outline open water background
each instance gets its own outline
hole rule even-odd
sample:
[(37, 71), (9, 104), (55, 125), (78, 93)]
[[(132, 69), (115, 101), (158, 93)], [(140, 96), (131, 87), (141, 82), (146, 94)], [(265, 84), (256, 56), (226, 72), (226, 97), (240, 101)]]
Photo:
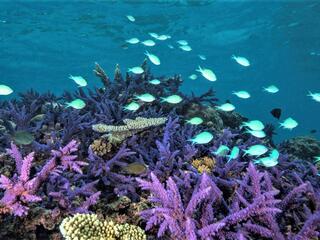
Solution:
[[(15, 94), (32, 88), (42, 92), (49, 90), (59, 94), (66, 90), (73, 91), (77, 86), (68, 78), (69, 74), (80, 75), (87, 79), (90, 87), (100, 86), (100, 82), (92, 73), (94, 62), (98, 62), (109, 75), (113, 75), (115, 63), (119, 63), (123, 73), (130, 67), (140, 65), (144, 58), (144, 51), (147, 50), (161, 58), (161, 66), (152, 66), (152, 71), (156, 76), (180, 73), (184, 80), (183, 91), (189, 93), (193, 91), (199, 94), (213, 86), (221, 103), (229, 99), (236, 107), (238, 112), (252, 119), (258, 119), (279, 125), (269, 112), (272, 108), (279, 107), (283, 109), (282, 118), (292, 117), (299, 122), (299, 126), (292, 131), (277, 129), (277, 140), (301, 135), (308, 135), (311, 129), (317, 129), (316, 135), (319, 139), (320, 126), (320, 103), (306, 96), (309, 90), (320, 93), (320, 1), (94, 1), (2, 1), (0, 3), (0, 84), (7, 84), (15, 90)], [(156, 41), (155, 47), (146, 47), (141, 44), (129, 45), (127, 49), (122, 48), (126, 39), (136, 37), (142, 40), (151, 39), (147, 32), (172, 35), (171, 39), (164, 41)], [(191, 80), (187, 77), (194, 72), (198, 65), (212, 69), (219, 79), (215, 82), (210, 82), (199, 76), (197, 80)], [(244, 56), (250, 60), (252, 66), (245, 68), (231, 60), (232, 54)], [(249, 100), (240, 99), (230, 93), (235, 90), (248, 90), (252, 96)], [(178, 48), (176, 41), (182, 39), (187, 40), (192, 48), (191, 52), (185, 52)], [(272, 95), (263, 92), (261, 88), (273, 84), (277, 85), (280, 89), (279, 93)], [(135, 22), (129, 22), (125, 15), (131, 15), (137, 18)], [(203, 54), (207, 57), (206, 61), (199, 60), (198, 54)], [(7, 97), (0, 96), (0, 101), (14, 96)], [(172, 44), (175, 48), (169, 49), (167, 44)]]

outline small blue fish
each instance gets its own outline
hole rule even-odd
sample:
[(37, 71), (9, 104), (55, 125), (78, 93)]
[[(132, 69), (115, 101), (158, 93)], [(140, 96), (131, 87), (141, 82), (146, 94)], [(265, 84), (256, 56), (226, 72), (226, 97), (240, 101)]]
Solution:
[(291, 130), (296, 127), (298, 126), (298, 122), (292, 118), (290, 117), (286, 119), (281, 123), (280, 122), (280, 127), (284, 127), (282, 128), (287, 129)]
[(3, 96), (10, 95), (12, 92), (13, 94), (13, 91), (9, 86), (5, 85), (0, 85), (0, 96), (3, 95)]
[(269, 155), (270, 158), (275, 160), (279, 160), (278, 159), (280, 155), (279, 151), (277, 149), (273, 149)]
[(247, 99), (251, 97), (251, 94), (250, 96), (249, 92), (242, 90), (243, 91), (232, 92), (232, 94), (236, 95), (238, 97), (243, 99)]
[(245, 154), (243, 156), (247, 155), (252, 156), (260, 156), (264, 154), (268, 151), (268, 148), (266, 146), (259, 144), (255, 145), (250, 146), (247, 150), (244, 150)]
[(216, 151), (212, 152), (214, 155), (219, 156), (226, 156), (227, 154), (230, 150), (230, 149), (229, 147), (225, 145), (221, 145)]
[(245, 67), (249, 67), (250, 65), (250, 63), (248, 59), (244, 57), (232, 55), (232, 56), (231, 58), (237, 62), (239, 64)]
[(229, 162), (234, 159), (236, 159), (239, 155), (240, 150), (239, 147), (235, 146), (234, 146), (231, 151), (230, 155), (227, 156), (229, 157), (227, 162)]
[(134, 22), (135, 20), (135, 19), (132, 15), (128, 15), (126, 16), (129, 21)]
[(66, 107), (71, 107), (75, 109), (79, 110), (83, 109), (86, 105), (86, 104), (83, 100), (79, 99), (76, 99), (70, 102), (68, 102)]
[(240, 127), (242, 128), (243, 127), (247, 127), (251, 129), (251, 130), (258, 131), (262, 131), (265, 127), (263, 123), (259, 120), (250, 120), (252, 121), (245, 122), (244, 121)]
[(149, 39), (149, 40), (142, 41), (141, 44), (146, 45), (144, 46), (149, 46), (150, 47), (155, 46), (155, 42), (154, 41)]
[(222, 111), (229, 112), (235, 110), (235, 106), (230, 103), (225, 103), (221, 105), (216, 107), (218, 109)]
[(132, 44), (136, 44), (140, 42), (138, 38), (132, 38), (127, 40), (126, 41), (126, 42)]
[(124, 106), (124, 109), (128, 111), (133, 111), (133, 112), (137, 111), (140, 107), (140, 105), (136, 102), (132, 102), (128, 104), (129, 105)]
[(274, 85), (270, 85), (270, 86), (263, 88), (264, 90), (265, 91), (272, 94), (277, 93), (279, 90), (279, 88)]
[(206, 60), (206, 56), (205, 55), (199, 54), (198, 57), (202, 60)]
[(178, 40), (177, 43), (184, 46), (188, 45), (188, 42), (185, 40)]
[(278, 160), (274, 159), (270, 157), (265, 157), (258, 159), (254, 161), (255, 164), (259, 164), (265, 167), (273, 167), (277, 165), (279, 163)]
[(153, 85), (159, 85), (161, 83), (160, 80), (156, 79), (152, 79), (154, 80), (150, 80), (149, 83)]
[(192, 48), (190, 46), (186, 45), (182, 45), (178, 47), (184, 51), (187, 51), (188, 52), (192, 50)]
[(306, 96), (309, 96), (314, 100), (317, 102), (320, 102), (320, 93), (313, 93), (309, 91), (309, 94)]
[(140, 74), (144, 73), (144, 72), (143, 68), (139, 67), (132, 67), (134, 68), (130, 68), (129, 67), (128, 72), (131, 72), (135, 74)]
[(266, 137), (266, 133), (262, 130), (252, 130), (248, 129), (244, 132), (247, 133), (251, 134), (251, 135), (256, 137), (258, 138), (262, 138)]
[(183, 99), (178, 95), (170, 95), (172, 96), (165, 97), (161, 97), (161, 101), (162, 100), (161, 102), (165, 102), (172, 104), (176, 104), (180, 103)]
[(203, 119), (199, 117), (194, 117), (186, 121), (188, 123), (192, 125), (198, 125), (203, 123)]
[(144, 93), (146, 94), (136, 95), (135, 97), (140, 100), (144, 102), (146, 102), (150, 103), (154, 101), (155, 99), (156, 98), (152, 95), (148, 93)]
[(197, 79), (197, 75), (195, 74), (191, 74), (189, 77), (189, 79), (193, 80)]
[(198, 134), (191, 139), (187, 140), (192, 142), (192, 144), (206, 144), (210, 142), (213, 138), (213, 137), (212, 133), (205, 131), (203, 132), (202, 132)]

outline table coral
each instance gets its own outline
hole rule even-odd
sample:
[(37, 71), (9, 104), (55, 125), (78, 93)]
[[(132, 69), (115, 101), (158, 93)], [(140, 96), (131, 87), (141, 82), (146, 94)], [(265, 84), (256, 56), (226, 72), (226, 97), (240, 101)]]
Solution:
[(101, 133), (109, 133), (108, 138), (110, 142), (121, 142), (127, 138), (139, 132), (151, 127), (158, 126), (164, 124), (167, 120), (168, 119), (164, 117), (158, 118), (150, 118), (138, 117), (134, 119), (124, 119), (123, 121), (124, 125), (118, 125), (96, 124), (91, 127), (95, 131)]

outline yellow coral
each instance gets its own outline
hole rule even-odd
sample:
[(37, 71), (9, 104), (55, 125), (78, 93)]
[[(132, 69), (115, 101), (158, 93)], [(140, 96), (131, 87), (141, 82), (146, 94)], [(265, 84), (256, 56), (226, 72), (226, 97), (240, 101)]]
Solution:
[(119, 240), (146, 240), (146, 235), (144, 231), (140, 227), (133, 225), (127, 224), (127, 223), (125, 224), (119, 224), (118, 227), (119, 236)]
[(216, 161), (214, 158), (208, 157), (206, 156), (198, 159), (194, 159), (191, 164), (192, 164), (193, 167), (196, 168), (199, 173), (204, 173), (204, 172), (208, 173), (212, 172), (213, 168), (215, 167)]
[(112, 144), (108, 142), (103, 139), (97, 139), (93, 141), (93, 142), (90, 146), (93, 152), (97, 155), (102, 157), (103, 156), (110, 152), (112, 148)]
[(118, 224), (111, 221), (104, 220), (100, 220), (96, 214), (77, 214), (73, 216), (65, 218), (60, 225), (60, 231), (63, 236), (66, 240), (146, 240), (146, 234), (140, 227), (128, 224)]

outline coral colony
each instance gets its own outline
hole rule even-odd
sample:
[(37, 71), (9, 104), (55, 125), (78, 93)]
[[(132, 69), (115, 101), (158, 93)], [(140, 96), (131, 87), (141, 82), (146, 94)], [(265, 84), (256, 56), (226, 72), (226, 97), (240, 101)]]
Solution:
[[(180, 76), (154, 78), (144, 61), (141, 67), (136, 67), (123, 77), (117, 64), (113, 82), (97, 63), (94, 72), (101, 80), (103, 87), (94, 89), (79, 88), (75, 93), (66, 92), (59, 98), (50, 93), (41, 94), (31, 91), (20, 94), (20, 100), (0, 101), (0, 189), (0, 239), (42, 239), (95, 240), (130, 239), (219, 240), (248, 239), (303, 240), (320, 239), (320, 179), (317, 168), (319, 163), (320, 147), (316, 139), (298, 138), (275, 145), (272, 140), (274, 128), (257, 120), (250, 121), (236, 113), (228, 106), (219, 106), (212, 90), (200, 96), (187, 96), (178, 90), (182, 82)], [(88, 83), (79, 76), (69, 76), (83, 87)], [(211, 80), (215, 79), (209, 70), (199, 68), (202, 74)], [(234, 59), (242, 64), (249, 64), (242, 59)]]

